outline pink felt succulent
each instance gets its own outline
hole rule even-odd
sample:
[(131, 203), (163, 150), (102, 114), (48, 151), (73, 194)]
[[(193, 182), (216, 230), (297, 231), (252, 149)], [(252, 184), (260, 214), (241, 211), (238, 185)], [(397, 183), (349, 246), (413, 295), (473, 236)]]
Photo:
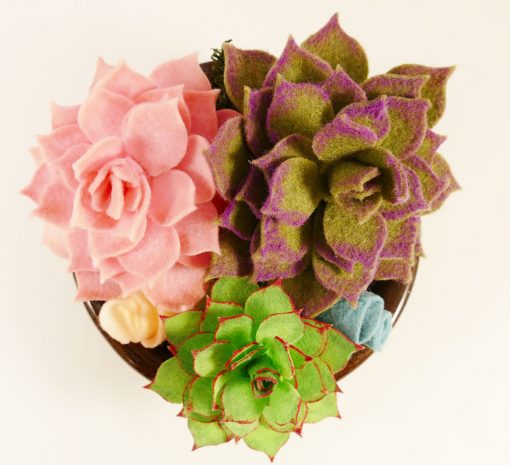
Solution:
[(38, 204), (35, 214), (45, 221), (45, 242), (59, 255), (68, 258), (70, 271), (75, 273), (79, 285), (78, 300), (107, 300), (142, 290), (155, 305), (173, 310), (188, 309), (204, 296), (203, 283), (211, 252), (219, 252), (217, 212), (212, 202), (215, 192), (213, 178), (203, 154), (227, 114), (216, 114), (217, 89), (213, 91), (194, 54), (160, 65), (148, 78), (135, 72), (122, 62), (113, 67), (99, 59), (95, 78), (84, 104), (68, 107), (52, 106), (52, 133), (39, 137), (39, 146), (32, 150), (38, 166), (36, 174), (24, 193)]

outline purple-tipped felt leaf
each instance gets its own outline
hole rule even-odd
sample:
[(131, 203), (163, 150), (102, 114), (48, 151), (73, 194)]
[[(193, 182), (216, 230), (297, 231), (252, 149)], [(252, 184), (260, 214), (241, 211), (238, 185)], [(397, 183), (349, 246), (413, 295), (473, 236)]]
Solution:
[(419, 148), (423, 141), (427, 130), (427, 112), (430, 106), (428, 101), (423, 99), (408, 99), (400, 97), (390, 97), (387, 98), (386, 103), (391, 126), (390, 130), (386, 137), (381, 141), (381, 146), (389, 150), (398, 158), (404, 159), (410, 156)]
[(324, 235), (327, 242), (335, 254), (349, 261), (360, 262), (366, 267), (370, 267), (378, 258), (387, 235), (387, 228), (384, 220), (379, 213), (375, 214), (364, 223), (360, 224), (355, 217), (351, 216), (344, 210), (339, 209), (336, 205), (329, 203), (326, 207), (323, 220)]
[(416, 154), (422, 158), (428, 163), (432, 163), (434, 155), (442, 144), (448, 137), (434, 133), (431, 129), (427, 129), (424, 139), (420, 147), (417, 149)]
[(415, 255), (415, 247), (419, 234), (420, 217), (416, 215), (407, 218), (403, 220), (395, 221), (387, 221), (388, 234), (383, 248), (381, 252), (381, 258), (397, 258), (413, 262)]
[(455, 191), (460, 189), (460, 186), (454, 177), (448, 164), (444, 158), (437, 152), (434, 156), (432, 163), (432, 168), (436, 174), (443, 180), (445, 181), (445, 187), (442, 191), (431, 203), (431, 212), (439, 208), (450, 194)]
[(310, 83), (318, 83), (323, 81), (333, 74), (333, 69), (328, 63), (317, 56), (299, 47), (293, 38), (290, 36), (284, 50), (281, 55), (268, 73), (263, 83), (264, 87), (271, 87), (275, 86), (277, 80), (277, 76), (280, 75), (288, 81), (295, 83), (307, 82)]
[(316, 132), (334, 117), (333, 107), (326, 92), (317, 85), (306, 83), (300, 83), (296, 84), (285, 80), (280, 80), (275, 88), (273, 99), (267, 113), (266, 127), (269, 138), (274, 144), (282, 139), (293, 134), (300, 134), (307, 137), (312, 138)]
[(238, 117), (232, 118), (223, 124), (208, 151), (206, 155), (213, 174), (216, 186), (219, 193), (224, 199), (232, 199), (238, 190), (243, 180), (247, 175), (250, 164), (251, 154), (244, 141), (243, 132), (243, 124), (242, 117)]
[(261, 210), (263, 203), (267, 197), (268, 193), (268, 187), (263, 174), (257, 167), (251, 165), (249, 169), (249, 173), (237, 195), (236, 196), (236, 200), (245, 202), (248, 206), (255, 217), (261, 219)]
[(281, 140), (265, 155), (259, 158), (255, 159), (252, 163), (262, 171), (268, 181), (269, 181), (275, 170), (281, 163), (291, 158), (305, 158), (317, 162), (318, 160), (312, 150), (312, 141), (306, 137), (298, 134), (294, 134)]
[(320, 86), (327, 92), (332, 103), (335, 113), (337, 113), (347, 105), (355, 102), (367, 100), (364, 90), (343, 70), (338, 66), (334, 73), (325, 81)]
[(254, 269), (254, 277), (256, 281), (260, 282), (293, 277), (304, 270), (307, 264), (307, 255), (310, 248), (312, 233), (311, 224), (306, 224), (300, 227), (294, 227), (269, 217), (264, 217), (260, 223), (260, 230), (254, 235), (252, 243), (252, 258)]
[(252, 88), (260, 88), (269, 70), (275, 62), (276, 58), (266, 52), (258, 50), (242, 50), (229, 43), (224, 43), (223, 47), (225, 62), (224, 82), (226, 91), (229, 98), (239, 111), (243, 113), (244, 93), (245, 86)]
[(249, 276), (252, 272), (252, 265), (248, 252), (250, 243), (239, 238), (231, 232), (223, 228), (220, 228), (219, 239), (221, 255), (213, 254), (208, 277), (210, 279), (226, 276)]
[(424, 198), (430, 208), (433, 201), (446, 189), (448, 182), (447, 178), (442, 178), (435, 173), (431, 165), (429, 164), (423, 159), (417, 155), (414, 155), (405, 160), (405, 164), (418, 176)]
[(356, 102), (345, 107), (340, 113), (347, 115), (350, 119), (371, 129), (376, 133), (379, 139), (381, 139), (387, 135), (390, 129), (390, 122), (387, 107), (387, 100), (384, 96), (371, 101)]
[(254, 216), (249, 207), (245, 202), (233, 200), (227, 206), (220, 216), (220, 223), (221, 227), (225, 228), (234, 233), (239, 238), (247, 241), (251, 240), (253, 234), (257, 225), (257, 218)]
[(394, 220), (403, 219), (412, 215), (426, 211), (429, 207), (424, 197), (422, 190), (420, 181), (416, 173), (406, 166), (402, 166), (406, 177), (409, 194), (407, 199), (404, 203), (396, 204), (392, 204), (388, 202), (384, 203), (381, 209), (381, 213), (386, 220)]
[(429, 76), (425, 75), (408, 76), (388, 73), (371, 77), (361, 85), (366, 94), (367, 98), (372, 99), (383, 95), (404, 97), (409, 98), (420, 98), (422, 89), (429, 78)]
[(381, 178), (372, 182), (377, 181), (385, 200), (391, 203), (397, 204), (405, 202), (409, 196), (407, 181), (407, 177), (402, 163), (387, 150), (378, 147), (356, 153), (355, 159), (367, 165), (377, 167), (381, 174)]
[(365, 80), (368, 74), (368, 63), (366, 55), (360, 44), (353, 38), (345, 33), (339, 25), (338, 14), (335, 14), (324, 27), (307, 39), (302, 45), (303, 48), (319, 56), (330, 64), (335, 69), (339, 64), (352, 78), (355, 82), (361, 82)]
[(296, 226), (301, 226), (307, 221), (325, 194), (323, 184), (318, 165), (314, 162), (304, 158), (290, 158), (279, 165), (272, 176), (269, 185), (269, 195), (261, 210), (264, 215), (270, 216), (289, 225)]
[(380, 261), (373, 279), (378, 281), (391, 280), (407, 283), (411, 281), (412, 277), (412, 270), (415, 263), (402, 259), (394, 259), (382, 258)]
[(395, 67), (389, 71), (391, 73), (405, 75), (428, 75), (430, 78), (424, 86), (422, 90), (422, 97), (430, 100), (431, 106), (428, 111), (427, 118), (429, 127), (433, 127), (441, 117), (444, 111), (446, 104), (446, 83), (456, 67), (446, 67), (436, 68), (413, 64), (406, 64)]
[(246, 88), (245, 93), (245, 101), (244, 108), (246, 141), (255, 157), (257, 157), (264, 153), (271, 145), (267, 133), (266, 128), (267, 112), (273, 97), (273, 88), (265, 88), (257, 90)]

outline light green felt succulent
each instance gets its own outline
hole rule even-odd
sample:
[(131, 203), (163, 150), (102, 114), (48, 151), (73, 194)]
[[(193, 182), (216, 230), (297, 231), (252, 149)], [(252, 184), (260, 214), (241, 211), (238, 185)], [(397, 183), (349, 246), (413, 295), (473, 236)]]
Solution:
[(167, 336), (175, 356), (162, 364), (149, 388), (171, 402), (183, 404), (181, 416), (186, 417), (197, 448), (242, 438), (249, 447), (265, 452), (271, 459), (286, 442), (292, 432), (300, 433), (304, 423), (315, 423), (327, 417), (338, 417), (336, 397), (337, 387), (334, 375), (345, 367), (352, 353), (361, 348), (330, 325), (302, 317), (278, 282), (263, 289), (243, 278), (225, 277), (218, 280), (212, 288), (211, 296), (204, 311), (188, 311), (165, 320)]

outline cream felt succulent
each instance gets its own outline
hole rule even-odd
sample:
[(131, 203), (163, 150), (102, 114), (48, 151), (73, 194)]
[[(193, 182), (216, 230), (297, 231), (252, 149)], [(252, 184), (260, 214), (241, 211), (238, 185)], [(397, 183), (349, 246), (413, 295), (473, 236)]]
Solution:
[(250, 275), (259, 283), (283, 279), (283, 287), (309, 315), (316, 315), (343, 297), (355, 305), (361, 292), (374, 280), (396, 280), (408, 283), (419, 248), (420, 216), (438, 208), (449, 194), (458, 187), (445, 160), (436, 150), (445, 139), (431, 130), (444, 111), (445, 104), (445, 84), (453, 69), (410, 65), (397, 66), (387, 73), (368, 78), (368, 64), (362, 47), (341, 29), (335, 15), (320, 31), (310, 37), (299, 47), (291, 36), (279, 59), (261, 51), (236, 49), (231, 43), (224, 44), (225, 64), (224, 81), (227, 94), (242, 115), (224, 123), (210, 149), (208, 157), (220, 195), (229, 203), (221, 218), (220, 246), (223, 252), (212, 261), (211, 276)]
[(162, 364), (150, 388), (172, 403), (183, 403), (181, 415), (186, 417), (197, 447), (222, 443), (234, 438), (242, 438), (249, 447), (262, 451), (272, 458), (288, 439), (291, 432), (300, 433), (304, 423), (312, 423), (338, 414), (336, 398), (337, 388), (334, 374), (344, 368), (353, 352), (360, 348), (329, 324), (302, 317), (278, 282), (263, 289), (243, 278), (226, 277), (217, 281), (212, 289), (205, 311), (188, 311), (165, 320), (166, 331), (174, 357)]

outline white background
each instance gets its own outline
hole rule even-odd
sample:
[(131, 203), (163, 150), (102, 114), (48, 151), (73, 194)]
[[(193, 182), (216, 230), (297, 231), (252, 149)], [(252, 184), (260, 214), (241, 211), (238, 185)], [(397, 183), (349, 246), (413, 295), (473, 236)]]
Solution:
[(0, 253), (0, 463), (8, 465), (213, 464), (261, 464), (267, 460), (240, 443), (191, 452), (192, 440), (182, 419), (174, 417), (179, 408), (165, 403), (156, 395), (141, 388), (146, 382), (112, 352), (89, 320), (82, 305), (73, 302), (75, 287), (63, 261), (41, 246), (42, 224), (28, 217), (33, 205), (17, 193), (29, 180), (34, 168), (26, 149), (34, 143), (33, 134), (49, 131), (49, 101), (71, 104), (84, 99), (99, 54), (112, 63), (123, 57), (134, 68), (146, 74), (161, 61), (197, 50), (206, 61), (211, 48), (230, 38), (241, 48), (264, 48), (279, 54), (290, 31), (300, 41), (320, 27), (337, 9), (343, 26), (367, 48), (373, 75), (403, 62), (458, 66), (449, 86), (447, 112), (437, 129), (450, 137), (442, 149), (464, 189), (449, 199), (442, 210), (424, 220), (423, 236), (428, 258), (422, 260), (413, 295), (385, 350), (341, 383), (340, 409), (344, 420), (329, 420), (305, 428), (303, 438), (293, 437), (276, 459), (279, 464), (311, 463), (356, 465), (510, 464), (510, 394), (508, 334), (510, 327), (509, 279), (510, 121), (509, 80), (510, 4), (508, 0), (263, 1), (79, 0), (1, 0), (0, 5), (0, 151), (1, 201)]

